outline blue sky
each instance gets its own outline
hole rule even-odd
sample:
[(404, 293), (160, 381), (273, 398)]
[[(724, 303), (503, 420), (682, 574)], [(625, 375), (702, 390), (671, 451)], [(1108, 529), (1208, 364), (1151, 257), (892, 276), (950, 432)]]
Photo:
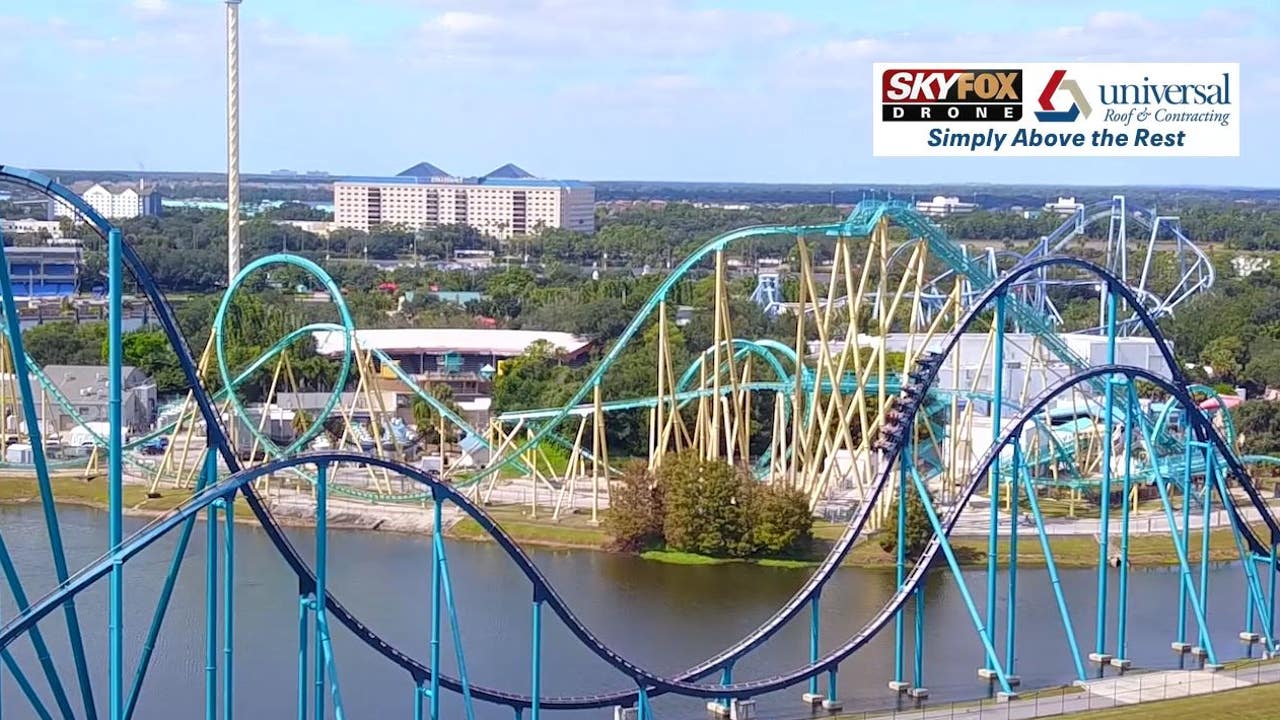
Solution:
[[(1280, 151), (1272, 129), (1280, 104), (1280, 4), (1272, 0), (1099, 2), (895, 0), (891, 5), (863, 0), (243, 0), (242, 13), (242, 168), (254, 172), (285, 168), (352, 174), (391, 174), (423, 159), (457, 174), (478, 174), (510, 160), (541, 176), (566, 178), (786, 182), (997, 182), (1276, 185)], [(48, 0), (0, 4), (0, 67), (5, 68), (0, 163), (46, 168), (216, 170), (225, 168), (224, 125), (223, 4), (216, 0)], [(870, 156), (870, 72), (873, 61), (1229, 61), (1242, 63), (1242, 156), (1222, 159), (878, 159)]]

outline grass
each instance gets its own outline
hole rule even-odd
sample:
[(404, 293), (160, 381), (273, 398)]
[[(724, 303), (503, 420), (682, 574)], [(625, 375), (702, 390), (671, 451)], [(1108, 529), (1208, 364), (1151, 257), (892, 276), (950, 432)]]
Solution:
[(1277, 707), (1280, 703), (1280, 686), (1273, 683), (1239, 689), (1211, 693), (1193, 697), (1144, 703), (1128, 707), (1079, 713), (1066, 716), (1075, 720), (1202, 720), (1206, 718), (1230, 718), (1234, 720), (1274, 720), (1277, 716)]
[[(557, 522), (552, 520), (549, 513), (546, 517), (528, 518), (523, 507), (487, 507), (488, 513), (499, 522), (505, 531), (522, 544), (576, 548), (604, 549), (611, 538), (601, 527), (591, 525), (588, 518), (573, 514)], [(473, 520), (466, 518), (451, 526), (446, 533), (451, 538), (482, 541), (490, 539), (488, 534)]]
[(660, 550), (651, 550), (640, 554), (643, 559), (677, 565), (712, 565), (736, 562), (732, 559), (716, 558), (694, 553)]
[[(571, 514), (555, 521), (547, 514), (531, 519), (523, 506), (495, 506), (488, 511), (514, 539), (523, 544), (567, 548), (605, 549), (611, 540), (607, 532), (583, 514)], [(60, 503), (105, 508), (108, 502), (106, 481), (103, 477), (85, 481), (78, 473), (56, 474), (51, 479), (55, 499)], [(1055, 561), (1060, 568), (1097, 567), (1099, 547), (1095, 537), (1088, 535), (1049, 536)], [(1166, 566), (1177, 563), (1172, 543), (1168, 535), (1131, 535), (1129, 546), (1131, 564), (1136, 567)], [(845, 528), (840, 524), (817, 520), (812, 528), (815, 541), (808, 557), (793, 559), (761, 559), (750, 561), (763, 566), (789, 568), (808, 567), (821, 560)], [(123, 505), (129, 510), (160, 513), (174, 509), (190, 496), (186, 491), (168, 490), (159, 498), (147, 498), (144, 485), (124, 485)], [(867, 568), (893, 568), (895, 556), (882, 550), (874, 537), (853, 547), (844, 565)], [(17, 504), (37, 501), (40, 495), (34, 477), (0, 477), (0, 504)], [(951, 544), (961, 565), (976, 566), (986, 564), (988, 539), (984, 537), (954, 537)], [(1210, 561), (1229, 562), (1239, 559), (1233, 534), (1228, 528), (1210, 531)], [(685, 553), (655, 551), (643, 554), (646, 559), (680, 565), (717, 565), (725, 560)], [(1020, 536), (1019, 565), (1029, 567), (1043, 566), (1045, 562), (1038, 536)], [(490, 538), (473, 520), (465, 519), (453, 525), (446, 533), (453, 538), (482, 541)], [(1199, 562), (1202, 534), (1192, 531), (1188, 549), (1189, 562)], [(997, 565), (1009, 565), (1009, 537), (998, 538)], [(237, 501), (237, 517), (248, 521), (252, 515), (241, 497)]]
[[(1093, 535), (1050, 535), (1049, 540), (1054, 559), (1059, 568), (1097, 567), (1099, 546)], [(1165, 534), (1130, 535), (1129, 554), (1131, 565), (1137, 567), (1169, 566), (1177, 562), (1171, 538)], [(861, 567), (892, 567), (895, 561), (894, 555), (883, 551), (875, 537), (852, 548), (846, 564)], [(987, 561), (988, 539), (984, 536), (952, 537), (952, 546), (961, 565), (980, 565)], [(1239, 559), (1232, 530), (1224, 528), (1210, 531), (1210, 548), (1209, 557), (1211, 562), (1231, 562)], [(1032, 567), (1046, 565), (1038, 535), (1019, 535), (1018, 565)], [(814, 525), (815, 553), (820, 557), (843, 531), (843, 525), (821, 522)], [(1189, 562), (1198, 562), (1201, 554), (1202, 536), (1200, 531), (1192, 531), (1189, 537), (1188, 556)], [(998, 538), (997, 565), (1007, 566), (1010, 558), (1009, 537)], [(1120, 546), (1112, 542), (1112, 554), (1118, 553)]]
[[(55, 475), (50, 479), (55, 500), (60, 503), (102, 508), (108, 506), (108, 487), (104, 478), (97, 478), (87, 481), (78, 473), (74, 475)], [(158, 498), (148, 498), (146, 487), (138, 485), (123, 485), (122, 505), (128, 509), (162, 512), (173, 509), (190, 497), (189, 493), (181, 491), (172, 491)], [(38, 501), (40, 496), (38, 484), (33, 477), (0, 477), (0, 504), (20, 504)]]

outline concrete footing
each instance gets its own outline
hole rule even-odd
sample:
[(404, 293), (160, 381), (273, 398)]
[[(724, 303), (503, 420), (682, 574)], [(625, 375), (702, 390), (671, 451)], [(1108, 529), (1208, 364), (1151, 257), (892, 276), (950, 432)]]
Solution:
[(730, 713), (729, 705), (719, 701), (714, 700), (706, 702), (706, 708), (709, 713), (717, 717), (728, 717)]
[(819, 705), (825, 699), (825, 695), (818, 693), (809, 693), (807, 692), (802, 695), (802, 701), (806, 704), (812, 706)]
[(1190, 654), (1196, 657), (1201, 658), (1205, 658), (1209, 655), (1207, 651), (1204, 647), (1198, 646), (1194, 646), (1189, 650)]
[(840, 711), (843, 707), (842, 702), (837, 699), (826, 699), (822, 701), (821, 705), (824, 710), (831, 711)]
[(1218, 672), (1224, 669), (1224, 667), (1222, 664), (1214, 663), (1203, 663), (1202, 669), (1207, 672)]
[(909, 691), (910, 696), (915, 699), (920, 700), (928, 698), (929, 692), (927, 688), (917, 687)]
[(1090, 653), (1088, 656), (1088, 660), (1092, 663), (1100, 665), (1108, 664), (1112, 658), (1111, 655), (1104, 653)]
[(1184, 642), (1175, 641), (1171, 643), (1171, 647), (1174, 652), (1181, 653), (1188, 653), (1191, 648), (1191, 644)]
[(1245, 631), (1239, 632), (1239, 638), (1242, 642), (1252, 644), (1257, 643), (1261, 641), (1261, 636), (1257, 633)]
[(755, 708), (755, 701), (751, 700), (735, 700), (730, 701), (729, 716), (730, 720), (752, 720), (756, 717)]
[(637, 720), (638, 716), (638, 708), (634, 707), (627, 707), (615, 706), (613, 716), (615, 720)]
[(996, 680), (997, 675), (993, 668), (978, 668), (977, 673), (978, 677), (983, 680), (992, 681)]
[(1015, 692), (998, 692), (996, 695), (997, 702), (1007, 702), (1018, 699), (1018, 694)]
[(910, 687), (910, 683), (899, 681), (890, 681), (888, 684), (888, 688), (892, 691), (902, 693), (907, 691)]
[(1110, 661), (1110, 665), (1114, 668), (1122, 670), (1129, 670), (1132, 666), (1131, 660), (1123, 658), (1112, 658)]

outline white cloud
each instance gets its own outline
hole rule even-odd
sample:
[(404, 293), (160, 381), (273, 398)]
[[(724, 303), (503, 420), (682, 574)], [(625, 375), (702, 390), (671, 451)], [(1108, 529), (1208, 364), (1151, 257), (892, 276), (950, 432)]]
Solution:
[(169, 4), (167, 0), (133, 0), (133, 6), (137, 11), (156, 13), (163, 12), (169, 9)]
[(429, 21), (424, 28), (429, 32), (437, 29), (447, 34), (461, 36), (490, 33), (498, 26), (498, 20), (494, 16), (478, 13), (462, 11), (447, 11)]
[(422, 59), (436, 62), (462, 60), (473, 62), (571, 63), (586, 60), (603, 60), (615, 65), (648, 65), (656, 62), (671, 63), (726, 52), (760, 52), (762, 43), (784, 39), (794, 34), (799, 25), (785, 14), (699, 8), (687, 0), (651, 0), (643, 3), (626, 0), (538, 0), (516, 3), (505, 0), (480, 0), (466, 5), (431, 3), (438, 7), (448, 7), (432, 14), (421, 26)]

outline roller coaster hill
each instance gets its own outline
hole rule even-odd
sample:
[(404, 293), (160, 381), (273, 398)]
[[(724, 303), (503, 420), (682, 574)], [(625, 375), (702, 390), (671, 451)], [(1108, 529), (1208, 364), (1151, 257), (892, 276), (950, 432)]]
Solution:
[[(246, 264), (221, 301), (207, 348), (192, 354), (168, 304), (124, 236), (73, 194), (36, 172), (0, 166), (0, 179), (72, 204), (108, 241), (111, 423), (94, 441), (108, 473), (110, 538), (102, 556), (73, 573), (68, 565), (53, 493), (58, 466), (46, 456), (37, 404), (67, 402), (24, 352), (8, 264), (0, 261), (12, 399), (23, 420), (56, 582), (30, 594), (0, 542), (0, 567), (14, 596), (0, 626), (0, 659), (21, 694), (4, 696), (43, 717), (95, 717), (101, 703), (114, 719), (149, 711), (146, 681), (177, 583), (204, 583), (206, 691), (190, 703), (210, 716), (233, 713), (236, 658), (235, 514), (248, 509), (297, 581), (298, 717), (345, 716), (338, 635), (363, 644), (403, 684), (405, 715), (436, 718), (502, 709), (519, 717), (595, 708), (647, 719), (667, 697), (696, 698), (733, 717), (750, 717), (753, 698), (803, 686), (805, 702), (839, 708), (838, 671), (881, 633), (893, 634), (894, 667), (884, 671), (891, 689), (926, 698), (923, 579), (930, 567), (942, 567), (962, 599), (983, 661), (976, 676), (1006, 699), (1017, 695), (1017, 628), (1029, 618), (1017, 602), (1019, 538), (1038, 543), (1055, 595), (1031, 622), (1057, 615), (1063, 627), (1062, 666), (1078, 681), (1154, 657), (1129, 643), (1129, 543), (1139, 511), (1163, 522), (1179, 581), (1179, 612), (1167, 621), (1172, 645), (1210, 670), (1222, 666), (1211, 623), (1235, 623), (1248, 651), (1274, 652), (1275, 583), (1280, 529), (1249, 471), (1274, 459), (1238, 455), (1226, 398), (1188, 382), (1156, 322), (1213, 285), (1213, 266), (1171, 218), (1128, 207), (1123, 197), (1081, 208), (1031, 250), (970, 252), (906, 202), (864, 201), (839, 223), (741, 228), (713, 238), (674, 267), (563, 405), (503, 412), (480, 429), (360, 337), (341, 292), (324, 270), (299, 255), (270, 255)], [(649, 466), (659, 468), (671, 452), (691, 452), (750, 468), (760, 482), (795, 487), (845, 528), (806, 582), (764, 623), (682, 672), (660, 672), (633, 662), (594, 633), (484, 506), (515, 501), (555, 518), (604, 512), (620, 459), (610, 457), (605, 428), (621, 413), (646, 419)], [(332, 591), (328, 517), (338, 504), (401, 507), (429, 516), (429, 595), (413, 637), (430, 639), (398, 646), (365, 623)], [(442, 527), (449, 517), (467, 517), (495, 541), (530, 589), (528, 681), (497, 686), (468, 677), (463, 626), (478, 619), (455, 601)], [(120, 323), (126, 266), (170, 341), (191, 390), (169, 423), (126, 443), (119, 420), (122, 385)], [(232, 301), (247, 278), (283, 265), (301, 269), (330, 296), (336, 318), (298, 327), (260, 357), (234, 364)], [(855, 634), (837, 639), (821, 634), (822, 592), (855, 545), (891, 523), (898, 533), (893, 589)], [(794, 247), (786, 277), (762, 277), (753, 298), (762, 310), (794, 321), (793, 341), (736, 336), (726, 261), (739, 244), (763, 237), (789, 237)], [(1048, 535), (1062, 506), (1097, 518), (1098, 576), (1093, 596), (1063, 593)], [(317, 413), (286, 416), (291, 344), (318, 332), (342, 339), (333, 388)], [(619, 678), (615, 686), (562, 694), (544, 693), (544, 626), (548, 619)], [(713, 342), (687, 364), (674, 362), (671, 292), (699, 271), (713, 276)], [(1228, 529), (1240, 559), (1230, 576), (1246, 613), (1209, 613), (1209, 532), (1195, 558), (1192, 527), (1207, 528), (1215, 517)], [(657, 339), (651, 395), (627, 398), (606, 397), (606, 380), (629, 346), (647, 335)], [(127, 482), (187, 497), (174, 509), (125, 538), (122, 497)], [(809, 619), (809, 645), (791, 667), (759, 669), (744, 661), (802, 615)], [(961, 526), (989, 541), (984, 597), (971, 591), (950, 539)], [(409, 394), (436, 424), (435, 463), (414, 432), (397, 426), (392, 394)], [(299, 500), (315, 518), (314, 550), (304, 555), (280, 526), (277, 511)], [(126, 566), (149, 550), (171, 558), (160, 588), (126, 587)], [(195, 580), (180, 574), (197, 517), (206, 516), (205, 577)], [(905, 514), (912, 503), (923, 507), (932, 535), (918, 557), (906, 557)], [(86, 622), (76, 600), (100, 582), (109, 585), (106, 622)], [(261, 404), (251, 408), (238, 389), (258, 371), (271, 376)], [(1106, 244), (1096, 260), (1066, 255), (1085, 233)], [(110, 649), (105, 672), (91, 671), (85, 648), (98, 642)], [(145, 635), (124, 642), (125, 605)], [(161, 435), (170, 439), (159, 457), (140, 450)], [(1075, 627), (1084, 615), (1095, 637), (1086, 643)], [(1085, 319), (1072, 334), (1062, 331), (1067, 318)]]

